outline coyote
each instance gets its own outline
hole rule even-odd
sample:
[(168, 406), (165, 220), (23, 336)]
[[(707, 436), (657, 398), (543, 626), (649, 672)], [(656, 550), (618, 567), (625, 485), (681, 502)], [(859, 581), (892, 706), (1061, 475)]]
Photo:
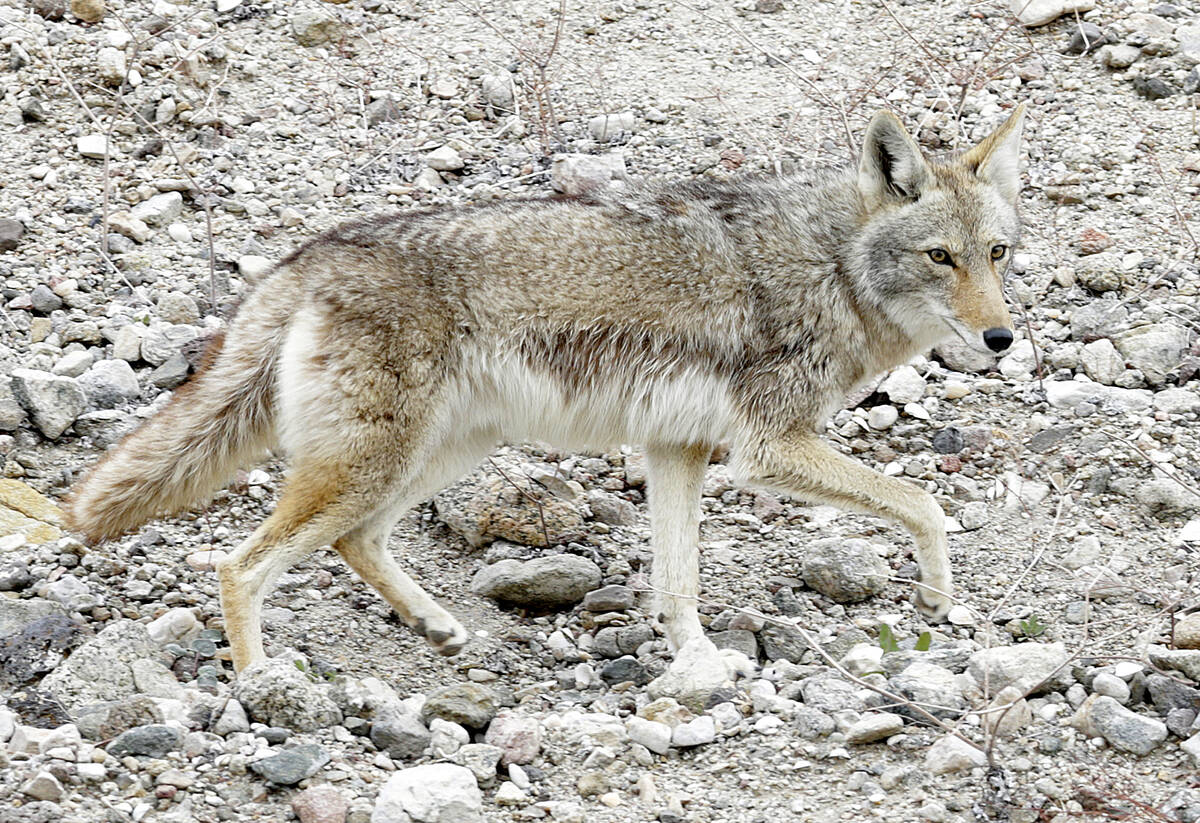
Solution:
[(823, 442), (816, 433), (853, 387), (955, 334), (982, 351), (1001, 352), (1014, 340), (1001, 283), (1020, 233), (1017, 209), (1023, 104), (994, 133), (965, 153), (945, 161), (927, 160), (895, 115), (882, 110), (869, 122), (858, 164), (773, 179), (645, 185), (580, 197), (524, 200), (369, 217), (334, 228), (292, 252), (250, 293), (197, 372), (156, 415), (112, 450), (75, 487), (67, 505), (69, 525), (93, 541), (112, 538), (210, 496), (238, 468), (281, 446), (291, 464), (276, 510), (218, 567), (221, 601), (234, 667), (240, 671), (265, 658), (260, 623), (261, 604), (279, 574), (325, 544), (333, 547), (437, 652), (456, 654), (469, 639), (464, 627), (405, 573), (385, 546), (399, 516), (473, 468), (501, 441), (541, 440), (574, 450), (602, 450), (623, 443), (641, 443), (646, 450), (657, 613), (672, 648), (719, 658), (697, 615), (700, 494), (713, 446), (726, 440), (738, 481), (895, 520), (912, 532), (920, 575), (915, 601), (927, 619), (941, 619), (953, 603), (943, 512), (932, 496), (906, 481), (876, 474)]

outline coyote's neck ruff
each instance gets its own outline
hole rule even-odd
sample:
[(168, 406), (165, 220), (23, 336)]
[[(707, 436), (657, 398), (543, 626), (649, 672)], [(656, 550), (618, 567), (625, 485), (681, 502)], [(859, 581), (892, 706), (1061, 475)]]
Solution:
[(238, 669), (264, 657), (258, 618), (262, 600), (277, 574), (321, 545), (330, 544), (437, 648), (452, 654), (468, 639), (463, 627), (404, 574), (386, 550), (386, 538), (399, 515), (472, 467), (500, 440), (538, 439), (575, 449), (639, 443), (647, 447), (658, 609), (672, 644), (717, 660), (696, 616), (699, 492), (711, 447), (727, 439), (736, 475), (745, 482), (892, 518), (912, 531), (922, 576), (917, 602), (931, 617), (943, 616), (951, 601), (942, 512), (917, 486), (875, 474), (818, 441), (815, 431), (852, 386), (953, 334), (1000, 351), (1013, 340), (1000, 282), (1016, 240), (1020, 111), (970, 152), (943, 164), (927, 160), (891, 114), (876, 115), (866, 132), (860, 165), (798, 177), (740, 182), (660, 185), (587, 198), (508, 202), (493, 206), (400, 214), (352, 223), (326, 233), (290, 255), (250, 294), (205, 366), (158, 415), (118, 446), (76, 487), (69, 510), (72, 525), (93, 539), (111, 537), (200, 500), (271, 445), (285, 449), (293, 465), (277, 509), (220, 567), (225, 625)]

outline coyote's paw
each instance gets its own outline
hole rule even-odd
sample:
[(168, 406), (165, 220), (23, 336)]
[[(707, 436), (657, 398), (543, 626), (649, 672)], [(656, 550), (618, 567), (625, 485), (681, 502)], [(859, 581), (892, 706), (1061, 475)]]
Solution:
[(469, 634), (459, 622), (448, 613), (444, 612), (420, 618), (412, 625), (413, 630), (425, 639), (438, 654), (445, 656), (453, 656), (462, 651), (469, 639)]
[(666, 672), (650, 684), (649, 691), (653, 697), (672, 697), (695, 711), (701, 711), (706, 708), (715, 691), (731, 685), (738, 677), (750, 677), (754, 672), (756, 665), (741, 653), (730, 649), (718, 650), (707, 637), (699, 637), (689, 641), (680, 648)]
[(930, 623), (940, 623), (946, 621), (948, 613), (955, 603), (949, 596), (918, 586), (914, 598), (914, 602), (921, 615)]

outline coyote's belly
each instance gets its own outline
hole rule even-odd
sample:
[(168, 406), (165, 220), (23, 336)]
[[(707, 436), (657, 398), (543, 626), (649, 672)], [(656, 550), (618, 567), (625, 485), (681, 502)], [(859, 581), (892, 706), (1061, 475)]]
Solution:
[(647, 376), (619, 372), (576, 386), (547, 370), (542, 370), (514, 355), (481, 355), (467, 361), (459, 390), (452, 393), (460, 431), (491, 429), (501, 441), (539, 440), (567, 449), (600, 451), (625, 443), (715, 443), (726, 437), (736, 423), (726, 380), (691, 367), (678, 369), (667, 375)]

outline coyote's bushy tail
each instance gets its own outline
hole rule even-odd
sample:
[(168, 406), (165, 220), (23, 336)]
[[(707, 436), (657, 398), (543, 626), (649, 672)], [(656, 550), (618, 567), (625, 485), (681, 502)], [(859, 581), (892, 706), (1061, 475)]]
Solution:
[(272, 442), (275, 426), (274, 393), (276, 366), (290, 311), (269, 300), (261, 288), (240, 309), (228, 332), (211, 342), (204, 363), (193, 378), (174, 392), (167, 406), (118, 444), (76, 484), (66, 503), (66, 524), (92, 541), (112, 538), (136, 529), (154, 517), (177, 512), (207, 498), (228, 481), (236, 469), (258, 457)]

